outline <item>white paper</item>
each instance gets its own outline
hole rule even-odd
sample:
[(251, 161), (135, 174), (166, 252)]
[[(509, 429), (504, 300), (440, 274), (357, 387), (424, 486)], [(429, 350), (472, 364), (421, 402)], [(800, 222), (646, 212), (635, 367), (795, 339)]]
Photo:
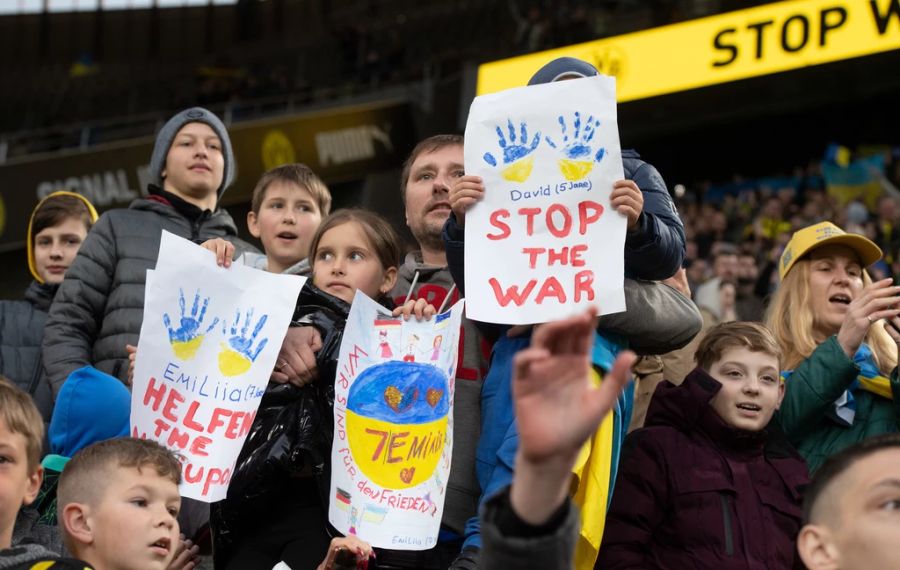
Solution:
[(454, 379), (458, 353), (458, 340), (464, 301), (459, 301), (450, 310), (427, 321), (404, 320), (390, 317), (390, 312), (357, 290), (344, 332), (335, 381), (335, 421), (329, 515), (330, 524), (345, 535), (354, 534), (376, 547), (406, 550), (423, 550), (433, 547), (437, 542), (451, 462)]
[(512, 89), (475, 98), (470, 110), (465, 135), (465, 172), (483, 177), (485, 198), (470, 209), (465, 222), (465, 282), (469, 319), (505, 324), (530, 324), (559, 319), (594, 305), (604, 314), (624, 311), (624, 243), (628, 220), (610, 207), (610, 196), (614, 182), (624, 177), (616, 118), (615, 81), (612, 77), (601, 76)]
[(291, 275), (276, 275), (234, 263), (229, 269), (216, 266), (215, 254), (168, 232), (163, 232), (156, 269), (147, 272), (144, 312), (132, 388), (131, 422), (132, 436), (155, 440), (176, 452), (182, 461), (181, 495), (209, 503), (224, 499), (237, 457), (253, 421), (285, 335), (305, 278)]

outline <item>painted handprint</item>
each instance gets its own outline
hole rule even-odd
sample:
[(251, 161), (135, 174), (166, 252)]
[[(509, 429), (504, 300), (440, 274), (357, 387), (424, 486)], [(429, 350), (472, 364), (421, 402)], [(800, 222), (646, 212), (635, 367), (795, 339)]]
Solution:
[(251, 333), (247, 335), (254, 312), (252, 308), (246, 312), (243, 325), (238, 329), (241, 319), (240, 309), (236, 311), (234, 322), (230, 328), (230, 337), (227, 345), (222, 342), (222, 349), (219, 355), (219, 368), (224, 376), (237, 376), (247, 371), (268, 342), (268, 338), (262, 338), (254, 350), (253, 346), (269, 315), (262, 315)]
[(190, 360), (195, 356), (205, 335), (213, 329), (220, 319), (216, 318), (205, 330), (200, 330), (211, 298), (207, 297), (203, 300), (202, 309), (200, 305), (200, 295), (199, 290), (196, 292), (190, 314), (186, 314), (186, 305), (184, 292), (181, 288), (179, 292), (180, 320), (178, 328), (173, 328), (169, 314), (165, 313), (162, 320), (168, 331), (170, 343), (175, 354), (180, 360)]
[[(516, 130), (510, 118), (507, 126), (509, 134), (508, 141), (500, 126), (495, 126), (498, 137), (498, 143), (503, 152), (503, 162), (505, 166), (501, 173), (502, 177), (507, 180), (517, 182), (524, 182), (530, 176), (533, 166), (534, 157), (529, 155), (537, 148), (540, 142), (541, 132), (536, 132), (529, 146), (528, 141), (527, 126), (524, 121), (520, 123), (520, 130), (518, 140), (516, 134)], [(483, 159), (491, 166), (496, 167), (498, 163), (493, 154), (485, 152)]]
[[(558, 117), (563, 138), (561, 151), (564, 156), (558, 162), (561, 173), (569, 181), (581, 180), (590, 173), (595, 163), (600, 162), (606, 153), (606, 149), (602, 147), (595, 152), (591, 144), (601, 122), (591, 115), (583, 123), (580, 112), (575, 111), (573, 124), (574, 133), (570, 138), (566, 122), (563, 116)], [(554, 149), (558, 148), (556, 143), (548, 136), (545, 141)]]

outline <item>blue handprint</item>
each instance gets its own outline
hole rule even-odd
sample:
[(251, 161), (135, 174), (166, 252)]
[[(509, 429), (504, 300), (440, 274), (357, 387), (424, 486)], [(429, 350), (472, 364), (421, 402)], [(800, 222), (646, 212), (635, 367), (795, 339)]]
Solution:
[[(498, 143), (503, 151), (503, 162), (506, 167), (500, 172), (504, 179), (517, 182), (523, 182), (528, 179), (533, 167), (533, 157), (528, 157), (540, 144), (541, 132), (536, 132), (529, 146), (528, 142), (527, 125), (523, 120), (520, 124), (520, 133), (517, 141), (515, 126), (509, 118), (507, 127), (509, 134), (508, 142), (500, 126), (495, 126), (498, 137)], [(485, 153), (483, 158), (487, 164), (496, 167), (498, 162), (492, 153)]]
[[(575, 134), (570, 138), (566, 122), (563, 116), (559, 116), (559, 121), (563, 138), (563, 144), (562, 153), (564, 157), (558, 161), (561, 172), (566, 179), (570, 181), (580, 180), (589, 174), (595, 163), (600, 162), (605, 155), (606, 149), (602, 147), (595, 152), (590, 144), (594, 137), (600, 124), (599, 120), (590, 115), (583, 124), (580, 112), (575, 111), (573, 125)], [(549, 136), (545, 138), (548, 144), (555, 149), (559, 147)]]
[(253, 345), (267, 320), (268, 315), (262, 315), (248, 338), (247, 334), (254, 312), (252, 308), (246, 312), (243, 324), (238, 331), (241, 318), (240, 310), (236, 311), (234, 322), (230, 328), (231, 336), (228, 341), (228, 346), (223, 343), (219, 358), (219, 368), (224, 376), (234, 376), (242, 374), (247, 371), (267, 344), (269, 338), (263, 338), (254, 350)]
[(176, 356), (183, 360), (189, 360), (195, 356), (202, 342), (203, 337), (213, 329), (220, 319), (216, 318), (206, 330), (201, 332), (201, 326), (207, 310), (210, 298), (205, 298), (200, 309), (200, 294), (198, 289), (195, 295), (190, 315), (186, 315), (186, 304), (183, 289), (179, 289), (180, 327), (176, 329), (172, 327), (171, 319), (168, 313), (164, 313), (163, 321), (168, 331), (170, 343)]

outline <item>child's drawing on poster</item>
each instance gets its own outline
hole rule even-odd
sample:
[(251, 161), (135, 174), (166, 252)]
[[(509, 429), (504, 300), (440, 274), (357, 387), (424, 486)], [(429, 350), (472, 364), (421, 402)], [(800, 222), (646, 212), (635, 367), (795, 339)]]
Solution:
[(624, 177), (617, 127), (614, 78), (601, 76), (513, 89), (476, 98), (471, 107), (465, 134), (465, 172), (483, 177), (485, 197), (466, 214), (465, 235), (466, 289), (470, 319), (507, 324), (528, 324), (558, 319), (594, 304), (605, 314), (626, 310), (623, 290), (626, 219), (609, 206), (614, 182)]
[(156, 440), (174, 451), (182, 461), (181, 495), (206, 502), (218, 501), (225, 497), (235, 461), (254, 419), (305, 278), (272, 274), (235, 264), (229, 269), (218, 267), (213, 253), (164, 231), (156, 267), (147, 273), (143, 321), (136, 359), (132, 395), (131, 418), (132, 436)]
[(359, 291), (352, 304), (343, 336), (335, 385), (335, 434), (332, 455), (332, 475), (329, 520), (341, 533), (358, 535), (376, 547), (421, 551), (435, 546), (438, 536), (452, 449), (452, 401), (454, 377), (451, 372), (457, 355), (463, 301), (459, 302), (448, 311), (427, 321), (405, 320), (382, 316), (390, 313)]

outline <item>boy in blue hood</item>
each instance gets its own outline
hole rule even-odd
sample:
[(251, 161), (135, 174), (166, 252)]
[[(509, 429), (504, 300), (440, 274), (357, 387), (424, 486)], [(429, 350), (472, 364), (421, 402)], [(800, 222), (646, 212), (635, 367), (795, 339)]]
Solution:
[(71, 373), (60, 390), (49, 430), (50, 454), (43, 459), (44, 480), (34, 507), (41, 513), (38, 523), (56, 525), (56, 488), (59, 476), (68, 461), (80, 450), (94, 443), (118, 437), (129, 436), (131, 395), (127, 388), (117, 379), (92, 367), (86, 366)]

